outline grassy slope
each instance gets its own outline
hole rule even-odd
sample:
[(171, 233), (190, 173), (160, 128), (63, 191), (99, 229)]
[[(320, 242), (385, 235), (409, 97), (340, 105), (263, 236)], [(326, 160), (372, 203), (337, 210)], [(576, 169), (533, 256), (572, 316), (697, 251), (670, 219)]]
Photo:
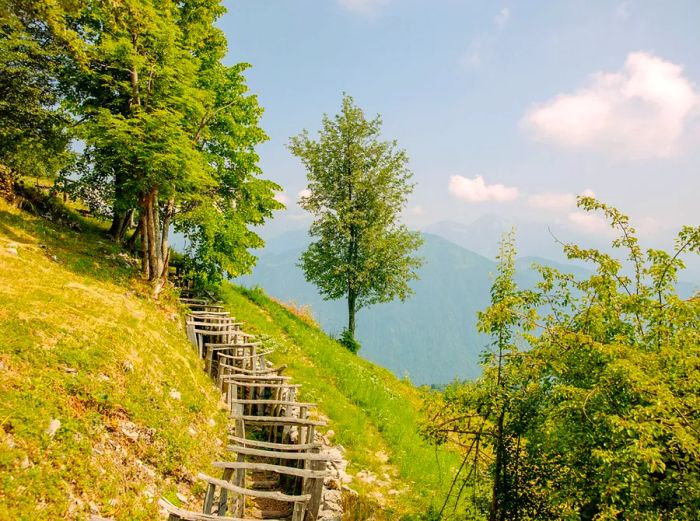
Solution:
[[(174, 303), (153, 303), (125, 257), (86, 222), (80, 234), (19, 211), (0, 200), (0, 387), (0, 519), (86, 519), (90, 511), (118, 519), (157, 519), (155, 501), (162, 493), (174, 499), (176, 490), (199, 497), (201, 490), (188, 488), (189, 477), (198, 471), (210, 471), (209, 462), (222, 457), (225, 419), (214, 388), (201, 370), (201, 363), (187, 342)], [(302, 399), (317, 402), (336, 434), (334, 441), (346, 447), (350, 474), (369, 469), (377, 478), (372, 484), (356, 478), (350, 485), (362, 494), (345, 519), (397, 519), (402, 514), (423, 510), (441, 495), (457, 462), (453, 454), (438, 453), (423, 444), (416, 432), (420, 403), (419, 391), (388, 372), (346, 351), (334, 341), (258, 291), (247, 291), (225, 284), (221, 293), (233, 313), (275, 350), (275, 360), (289, 365), (288, 371), (302, 386)], [(61, 422), (53, 437), (47, 431), (54, 418)]]
[[(222, 449), (217, 440), (225, 437), (225, 417), (218, 407), (218, 395), (202, 371), (197, 356), (187, 342), (173, 305), (156, 304), (145, 297), (145, 289), (134, 282), (134, 271), (101, 236), (86, 229), (81, 235), (30, 216), (0, 201), (0, 426), (0, 519), (87, 519), (90, 511), (119, 519), (157, 519), (156, 499), (163, 493), (174, 495), (176, 484), (195, 472), (206, 468)], [(53, 419), (61, 422), (53, 437), (47, 431)]]
[[(391, 519), (408, 512), (425, 509), (428, 505), (441, 499), (458, 463), (456, 454), (439, 451), (425, 445), (417, 433), (421, 402), (418, 390), (408, 383), (398, 380), (392, 373), (350, 353), (321, 331), (302, 320), (285, 307), (267, 297), (261, 290), (247, 290), (228, 284), (222, 288), (222, 296), (232, 314), (246, 323), (248, 329), (261, 335), (263, 339), (276, 344), (277, 362), (289, 364), (287, 372), (303, 385), (302, 399), (316, 403), (329, 418), (329, 427), (336, 433), (335, 440), (347, 449), (351, 473), (369, 469), (383, 481), (388, 474), (390, 484), (386, 486), (368, 485), (356, 478), (351, 486), (384, 504), (386, 518)], [(391, 490), (404, 492), (395, 495)]]

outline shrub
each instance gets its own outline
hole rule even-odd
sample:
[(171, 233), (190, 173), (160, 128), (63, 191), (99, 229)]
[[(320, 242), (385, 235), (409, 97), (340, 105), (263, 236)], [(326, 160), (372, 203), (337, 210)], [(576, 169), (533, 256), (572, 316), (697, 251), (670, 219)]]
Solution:
[(342, 345), (351, 352), (355, 354), (360, 351), (361, 345), (354, 337), (349, 329), (345, 329), (342, 333), (338, 341)]

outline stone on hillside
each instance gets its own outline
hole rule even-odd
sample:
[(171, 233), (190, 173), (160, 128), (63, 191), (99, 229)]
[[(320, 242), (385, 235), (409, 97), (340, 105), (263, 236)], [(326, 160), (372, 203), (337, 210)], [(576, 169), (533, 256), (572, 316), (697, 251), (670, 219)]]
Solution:
[(52, 439), (60, 427), (62, 425), (61, 424), (60, 420), (56, 419), (52, 419), (50, 422), (46, 432)]
[(181, 393), (178, 391), (174, 389), (171, 389), (169, 395), (172, 399), (177, 400), (181, 400)]

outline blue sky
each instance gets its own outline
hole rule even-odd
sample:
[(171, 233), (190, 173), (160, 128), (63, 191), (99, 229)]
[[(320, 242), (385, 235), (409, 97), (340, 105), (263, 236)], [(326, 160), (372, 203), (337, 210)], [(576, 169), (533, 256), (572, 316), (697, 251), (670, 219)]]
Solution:
[(580, 214), (572, 204), (573, 196), (587, 189), (631, 215), (643, 235), (652, 240), (683, 224), (699, 224), (700, 170), (700, 1), (549, 1), (497, 2), (454, 0), (242, 0), (226, 3), (229, 11), (220, 24), (229, 37), (229, 62), (250, 61), (249, 84), (266, 110), (262, 123), (271, 140), (259, 149), (265, 176), (281, 183), (289, 210), (280, 213), (271, 230), (307, 227), (309, 219), (295, 203), (305, 184), (305, 172), (285, 146), (288, 138), (306, 128), (315, 133), (323, 113), (336, 113), (343, 91), (351, 94), (368, 115), (382, 114), (385, 138), (396, 139), (408, 152), (417, 186), (403, 218), (416, 229), (440, 220), (470, 221), (490, 213), (516, 220), (556, 223), (579, 233), (600, 235), (602, 228), (596, 219)]

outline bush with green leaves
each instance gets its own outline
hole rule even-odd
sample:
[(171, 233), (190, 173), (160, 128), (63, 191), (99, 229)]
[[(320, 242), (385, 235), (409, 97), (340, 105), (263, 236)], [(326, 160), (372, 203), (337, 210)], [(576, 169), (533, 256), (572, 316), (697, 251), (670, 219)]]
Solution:
[(355, 339), (353, 333), (348, 329), (344, 329), (338, 341), (342, 345), (349, 351), (353, 353), (358, 353), (361, 348), (361, 344)]
[(423, 434), (438, 444), (451, 443), (460, 446), (465, 458), (447, 503), (466, 490), (472, 495), (472, 517), (493, 520), (517, 519), (616, 520), (695, 519), (700, 508), (700, 295), (682, 300), (675, 290), (684, 255), (700, 253), (700, 227), (682, 227), (672, 252), (653, 249), (643, 250), (627, 217), (615, 209), (587, 196), (578, 200), (583, 210), (602, 212), (618, 235), (611, 247), (626, 252), (622, 259), (600, 250), (564, 245), (568, 258), (592, 264), (595, 273), (582, 280), (549, 267), (539, 267), (542, 278), (536, 290), (519, 290), (513, 281), (514, 250), (511, 236), (502, 245), (499, 272), (492, 289), (492, 305), (479, 316), (479, 330), (492, 335), (493, 345), (484, 353), (482, 377), (472, 382), (454, 383), (443, 392), (430, 395)]

